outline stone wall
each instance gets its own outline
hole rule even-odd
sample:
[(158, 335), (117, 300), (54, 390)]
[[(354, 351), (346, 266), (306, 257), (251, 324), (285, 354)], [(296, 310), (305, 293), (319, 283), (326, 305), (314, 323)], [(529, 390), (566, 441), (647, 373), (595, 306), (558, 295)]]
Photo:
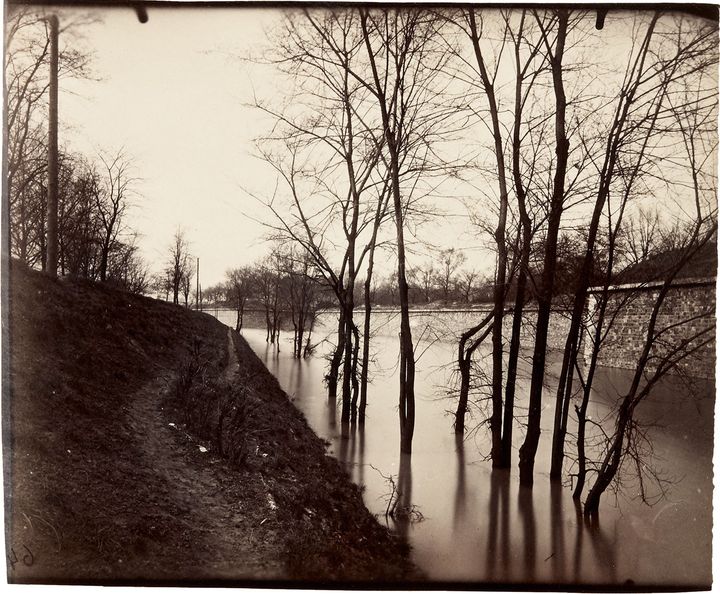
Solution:
[[(599, 365), (628, 369), (634, 369), (645, 342), (648, 321), (660, 289), (660, 282), (643, 285), (619, 285), (611, 288), (606, 319), (617, 313), (602, 347), (599, 358)], [(659, 314), (656, 329), (661, 335), (653, 354), (659, 357), (696, 333), (715, 323), (715, 278), (684, 279), (671, 287)], [(715, 334), (712, 330), (712, 341), (684, 359), (679, 365), (680, 371), (692, 376), (713, 379), (715, 374)], [(590, 290), (588, 302), (588, 312), (594, 312), (600, 290)], [(585, 358), (588, 359), (592, 348), (591, 341), (585, 340)]]

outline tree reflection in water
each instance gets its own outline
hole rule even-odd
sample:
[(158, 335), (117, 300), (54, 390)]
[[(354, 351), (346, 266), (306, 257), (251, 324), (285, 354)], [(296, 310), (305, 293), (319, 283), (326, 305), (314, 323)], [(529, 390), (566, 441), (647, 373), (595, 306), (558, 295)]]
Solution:
[(489, 580), (495, 582), (505, 582), (511, 574), (509, 548), (509, 488), (510, 474), (508, 470), (494, 469), (490, 475), (490, 494), (488, 500), (488, 540), (486, 548), (486, 561)]
[(536, 560), (536, 552), (537, 540), (536, 531), (535, 512), (533, 504), (533, 490), (526, 487), (518, 487), (518, 508), (522, 526), (524, 557), (523, 566), (524, 570), (522, 580), (528, 582), (535, 582)]
[(410, 525), (414, 520), (418, 519), (414, 514), (414, 510), (412, 500), (412, 463), (411, 454), (400, 454), (399, 469), (397, 485), (397, 510), (393, 518), (396, 532), (405, 538), (407, 538)]
[(457, 458), (457, 480), (454, 500), (453, 517), (453, 525), (456, 530), (460, 522), (462, 522), (467, 512), (466, 476), (465, 443), (463, 435), (455, 433), (455, 443)]
[(550, 483), (550, 521), (551, 543), (552, 551), (550, 554), (550, 559), (552, 566), (552, 571), (553, 581), (557, 582), (565, 579), (565, 548), (564, 525), (563, 500), (567, 495), (562, 486), (556, 482)]
[[(493, 470), (483, 456), (487, 444), (479, 437), (475, 443), (456, 437), (445, 414), (447, 402), (437, 398), (438, 390), (452, 382), (449, 366), (435, 366), (420, 378), (416, 438), (412, 460), (398, 455), (396, 381), (391, 363), (395, 361), (397, 342), (395, 336), (377, 337), (377, 360), (388, 369), (375, 372), (365, 427), (349, 425), (343, 430), (337, 417), (337, 402), (328, 401), (323, 382), (326, 363), (321, 355), (302, 361), (292, 360), (291, 351), (283, 346), (279, 354), (264, 342), (264, 332), (250, 329), (242, 331), (318, 434), (332, 444), (329, 451), (344, 464), (355, 482), (364, 488), (365, 505), (383, 522), (390, 486), (385, 477), (392, 477), (402, 499), (397, 506), (420, 512), (426, 521), (413, 521), (413, 516), (397, 514), (386, 522), (389, 528), (407, 536), (415, 563), (431, 579), (478, 583), (595, 584), (623, 586), (631, 579), (636, 584), (697, 585), (710, 584), (712, 505), (712, 385), (698, 409), (678, 404), (672, 384), (656, 393), (650, 419), (660, 418), (673, 423), (673, 430), (657, 432), (656, 445), (664, 458), (675, 464), (666, 470), (684, 479), (673, 487), (673, 498), (657, 508), (648, 508), (633, 500), (622, 500), (618, 510), (609, 499), (604, 505), (599, 523), (587, 523), (575, 505), (569, 487), (552, 486), (540, 472), (533, 492), (521, 492), (515, 467), (508, 471)], [(604, 393), (595, 395), (598, 419), (613, 392), (612, 386), (625, 380), (622, 372), (603, 371)], [(436, 341), (427, 352), (439, 361), (452, 361), (454, 346)]]

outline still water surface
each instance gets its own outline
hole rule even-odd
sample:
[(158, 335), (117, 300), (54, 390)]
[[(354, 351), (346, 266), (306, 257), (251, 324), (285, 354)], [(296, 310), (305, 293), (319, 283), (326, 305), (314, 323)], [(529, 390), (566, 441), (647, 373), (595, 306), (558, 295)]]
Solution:
[[(664, 382), (638, 412), (646, 423), (658, 425), (650, 429), (656, 465), (669, 481), (666, 496), (651, 508), (636, 499), (638, 485), (629, 480), (624, 495), (605, 494), (598, 525), (586, 524), (572, 500), (570, 486), (558, 487), (548, 481), (550, 441), (554, 393), (551, 379), (545, 395), (542, 438), (536, 461), (536, 480), (533, 490), (519, 489), (515, 453), (512, 471), (493, 471), (485, 457), (489, 450), (488, 434), (483, 427), (458, 441), (452, 430), (450, 389), (456, 384), (453, 372), (456, 344), (439, 314), (432, 323), (415, 324), (415, 336), (424, 335), (418, 349), (416, 388), (417, 412), (412, 457), (399, 454), (396, 365), (398, 356), (397, 321), (391, 314), (373, 315), (375, 330), (372, 375), (366, 426), (341, 430), (337, 405), (328, 401), (323, 382), (334, 322), (332, 315), (322, 315), (315, 331), (315, 341), (329, 336), (312, 357), (302, 361), (292, 359), (291, 333), (284, 333), (279, 352), (265, 342), (265, 329), (244, 329), (242, 335), (274, 375), (318, 435), (330, 442), (330, 451), (345, 465), (353, 480), (364, 488), (365, 505), (392, 529), (406, 536), (412, 547), (413, 560), (430, 579), (452, 582), (588, 584), (709, 585), (711, 581), (712, 463), (714, 387), (707, 382), (699, 385), (696, 396), (689, 397), (686, 385), (675, 378)], [(598, 374), (590, 412), (596, 420), (602, 418), (629, 380), (629, 371), (602, 369)], [(394, 521), (384, 516), (391, 487), (386, 477), (391, 477), (401, 493), (401, 504), (414, 507), (416, 521)], [(522, 400), (529, 384), (518, 385), (519, 415), (525, 414)], [(220, 310), (217, 315), (225, 324), (234, 325), (233, 313)], [(514, 432), (516, 453), (524, 437), (519, 425)], [(467, 426), (475, 426), (482, 415), (479, 410)], [(549, 375), (559, 364), (555, 356)]]

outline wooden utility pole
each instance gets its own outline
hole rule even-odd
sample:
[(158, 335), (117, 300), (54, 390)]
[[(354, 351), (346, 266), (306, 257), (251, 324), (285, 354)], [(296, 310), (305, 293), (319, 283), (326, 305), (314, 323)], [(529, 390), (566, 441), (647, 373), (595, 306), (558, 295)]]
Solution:
[(199, 270), (199, 256), (196, 260), (196, 310), (200, 309), (200, 303), (199, 299), (200, 295)]
[(57, 15), (48, 16), (50, 43), (50, 70), (49, 93), (49, 123), (48, 156), (47, 207), (47, 232), (46, 271), (52, 278), (57, 278), (58, 250), (58, 145), (58, 58), (59, 24)]

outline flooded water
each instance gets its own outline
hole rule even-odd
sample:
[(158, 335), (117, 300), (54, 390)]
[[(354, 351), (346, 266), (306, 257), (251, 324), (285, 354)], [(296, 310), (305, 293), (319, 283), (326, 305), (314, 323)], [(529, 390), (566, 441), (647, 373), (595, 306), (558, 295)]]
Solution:
[[(291, 334), (284, 333), (279, 352), (265, 342), (264, 329), (245, 329), (242, 334), (275, 376), (317, 434), (331, 442), (331, 453), (344, 463), (353, 480), (364, 488), (365, 505), (392, 529), (405, 535), (412, 547), (413, 560), (430, 579), (448, 582), (587, 584), (622, 585), (708, 586), (711, 582), (712, 462), (714, 387), (707, 382), (697, 385), (692, 396), (686, 383), (673, 378), (660, 385), (638, 410), (639, 419), (652, 426), (647, 430), (654, 450), (653, 462), (665, 481), (666, 495), (651, 507), (639, 502), (640, 486), (628, 477), (621, 495), (605, 494), (598, 524), (585, 523), (572, 499), (569, 485), (558, 487), (548, 481), (550, 440), (554, 395), (551, 379), (545, 396), (541, 444), (536, 461), (536, 482), (532, 490), (518, 488), (517, 451), (524, 436), (519, 423), (515, 429), (513, 469), (494, 472), (485, 457), (489, 451), (488, 432), (481, 426), (458, 442), (454, 434), (450, 413), (456, 404), (447, 393), (456, 384), (453, 372), (456, 344), (452, 339), (453, 332), (438, 314), (433, 322), (415, 320), (415, 337), (424, 336), (416, 350), (418, 357), (416, 385), (417, 413), (412, 457), (400, 454), (396, 368), (398, 356), (397, 321), (390, 313), (373, 316), (376, 335), (372, 348), (373, 358), (366, 428), (351, 427), (344, 436), (339, 421), (339, 403), (328, 402), (323, 381), (327, 363), (324, 357), (331, 349), (333, 316), (325, 314), (315, 331), (316, 341), (328, 336), (311, 358), (299, 362), (292, 358)], [(604, 418), (630, 378), (627, 371), (604, 369), (599, 372), (589, 413), (595, 421)], [(411, 519), (395, 522), (385, 516), (392, 481), (400, 494), (401, 504), (412, 510)], [(518, 384), (518, 415), (526, 414), (522, 404), (529, 383)], [(485, 415), (477, 409), (466, 426), (475, 428)], [(233, 326), (233, 313), (220, 311), (217, 317)], [(658, 495), (658, 487), (647, 487), (646, 496)], [(551, 358), (550, 373), (558, 367), (557, 356)]]

